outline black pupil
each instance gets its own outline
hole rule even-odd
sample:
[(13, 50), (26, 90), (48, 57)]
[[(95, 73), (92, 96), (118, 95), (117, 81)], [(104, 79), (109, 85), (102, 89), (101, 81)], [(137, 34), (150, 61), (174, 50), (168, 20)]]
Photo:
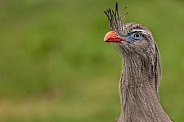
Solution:
[(135, 38), (139, 38), (140, 36), (140, 34), (139, 33), (135, 33), (134, 36)]

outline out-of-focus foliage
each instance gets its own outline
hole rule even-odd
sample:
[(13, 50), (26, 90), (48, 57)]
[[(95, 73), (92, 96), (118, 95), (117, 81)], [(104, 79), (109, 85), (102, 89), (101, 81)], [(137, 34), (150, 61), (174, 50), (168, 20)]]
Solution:
[[(118, 83), (121, 71), (121, 56), (112, 44), (103, 43), (104, 34), (109, 30), (106, 17), (102, 11), (110, 7), (114, 9), (115, 1), (111, 0), (102, 1), (96, 0), (91, 1), (81, 0), (5, 0), (0, 1), (0, 114), (0, 121), (3, 122), (108, 122), (119, 116), (120, 110), (120, 105), (118, 93)], [(184, 121), (183, 111), (184, 112), (183, 96), (184, 90), (184, 2), (181, 0), (162, 0), (146, 1), (148, 0), (136, 1), (130, 0), (125, 2), (119, 1), (121, 11), (127, 4), (129, 13), (126, 17), (125, 22), (130, 22), (132, 21), (140, 23), (146, 26), (152, 31), (161, 53), (163, 70), (163, 74), (160, 86), (160, 96), (161, 102), (167, 112), (171, 118), (178, 122)]]

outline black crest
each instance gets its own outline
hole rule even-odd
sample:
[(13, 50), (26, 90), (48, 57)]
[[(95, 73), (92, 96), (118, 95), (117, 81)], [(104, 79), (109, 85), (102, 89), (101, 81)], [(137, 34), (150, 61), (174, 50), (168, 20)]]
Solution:
[(108, 19), (109, 23), (110, 29), (114, 31), (119, 35), (122, 35), (123, 31), (123, 20), (126, 14), (127, 16), (128, 12), (124, 14), (125, 9), (126, 11), (127, 6), (124, 8), (121, 15), (120, 16), (118, 8), (118, 4), (116, 1), (115, 10), (113, 10), (110, 8), (104, 11), (104, 12), (106, 15)]

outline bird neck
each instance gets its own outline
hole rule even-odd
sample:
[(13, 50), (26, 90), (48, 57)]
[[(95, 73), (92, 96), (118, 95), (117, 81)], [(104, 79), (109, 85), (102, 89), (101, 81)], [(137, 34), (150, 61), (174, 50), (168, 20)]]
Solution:
[(138, 55), (132, 55), (130, 56), (124, 56), (123, 72), (122, 75), (120, 82), (120, 86), (121, 106), (121, 114), (118, 122), (146, 122), (150, 122), (154, 120), (156, 122), (170, 122), (170, 120), (168, 116), (163, 109), (159, 101), (158, 96), (157, 88), (158, 80), (158, 74), (156, 70), (159, 70), (156, 68), (158, 68), (155, 63), (155, 59), (148, 57), (142, 57)]

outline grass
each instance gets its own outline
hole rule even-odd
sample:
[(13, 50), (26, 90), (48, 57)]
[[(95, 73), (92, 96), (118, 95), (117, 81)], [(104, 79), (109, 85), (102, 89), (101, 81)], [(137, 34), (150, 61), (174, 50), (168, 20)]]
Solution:
[[(100, 122), (111, 121), (120, 115), (120, 105), (118, 93), (118, 84), (121, 68), (121, 56), (113, 46), (114, 45), (103, 43), (104, 34), (109, 30), (107, 20), (102, 11), (115, 5), (114, 1), (108, 0), (105, 2), (96, 0), (92, 1), (78, 0), (59, 1), (55, 0), (51, 1), (47, 0), (7, 0), (0, 2), (0, 60), (0, 118), (1, 122), (87, 122)], [(183, 101), (184, 71), (184, 58), (183, 54), (184, 36), (182, 33), (184, 32), (183, 1), (165, 0), (161, 1), (157, 0), (150, 2), (145, 0), (141, 1), (131, 1), (119, 2), (122, 10), (124, 6), (129, 5), (128, 10), (129, 13), (124, 21), (129, 22), (134, 21), (146, 25), (152, 31), (161, 53), (162, 60), (163, 74), (160, 86), (160, 96), (161, 102), (167, 112), (172, 119), (178, 122), (182, 122), (184, 119), (183, 115), (184, 109)]]

